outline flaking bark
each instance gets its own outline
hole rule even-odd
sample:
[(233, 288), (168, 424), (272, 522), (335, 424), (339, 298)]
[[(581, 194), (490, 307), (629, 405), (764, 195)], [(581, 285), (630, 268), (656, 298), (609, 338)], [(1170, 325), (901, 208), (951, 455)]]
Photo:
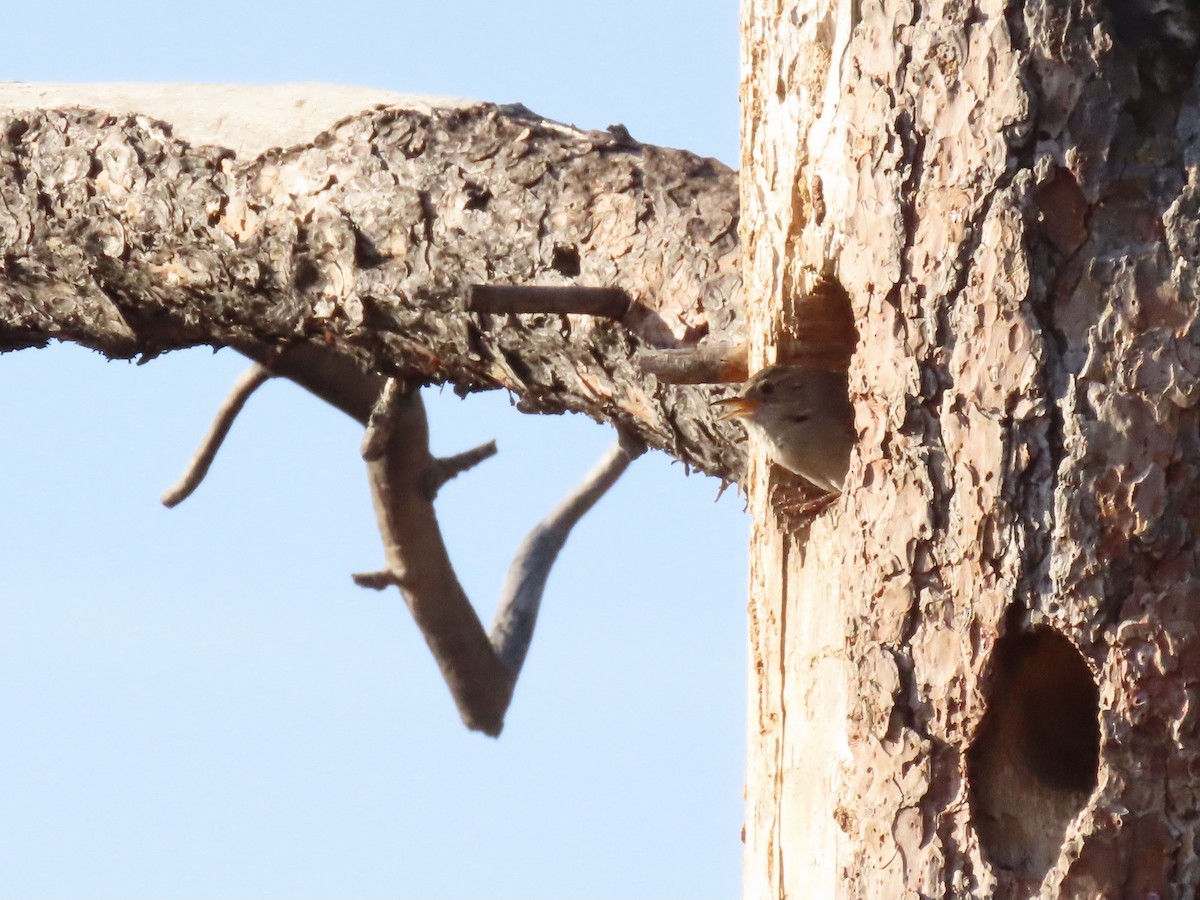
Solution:
[(1063, 2), (924, 4), (745, 0), (744, 26), (743, 232), (755, 369), (789, 338), (808, 283), (825, 272), (846, 288), (862, 340), (850, 370), (860, 439), (842, 500), (800, 534), (781, 528), (770, 503), (772, 475), (752, 462), (751, 716), (745, 881), (747, 897), (1193, 897), (1200, 886), (1200, 809), (1194, 774), (1200, 763), (1198, 600), (1200, 596), (1200, 444), (1197, 440), (1200, 361), (1200, 86), (1196, 73), (1198, 18), (1195, 3)]

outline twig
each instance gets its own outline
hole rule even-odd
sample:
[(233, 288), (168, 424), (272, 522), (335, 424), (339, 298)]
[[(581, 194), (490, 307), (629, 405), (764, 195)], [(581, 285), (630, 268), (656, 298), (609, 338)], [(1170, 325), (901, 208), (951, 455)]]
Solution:
[(496, 441), (492, 440), (473, 448), (449, 457), (436, 458), (430, 464), (426, 472), (426, 489), (431, 500), (435, 497), (442, 486), (448, 481), (467, 471), (497, 453)]
[(663, 382), (675, 384), (699, 384), (744, 382), (748, 377), (748, 354), (746, 345), (717, 344), (710, 346), (682, 349), (642, 350), (637, 357), (638, 365), (643, 371), (656, 376)]
[(235, 347), (241, 352), (270, 370), (276, 377), (287, 378), (356, 421), (365, 426), (385, 384), (387, 378), (363, 370), (355, 360), (317, 344), (298, 344), (281, 348), (246, 343)]
[(616, 482), (634, 458), (646, 449), (627, 451), (624, 442), (617, 442), (554, 511), (529, 532), (513, 559), (491, 629), (490, 640), (497, 656), (516, 680), (527, 655), (550, 570), (574, 526)]
[(403, 588), (405, 578), (401, 575), (386, 569), (365, 573), (357, 573), (352, 575), (352, 579), (357, 586), (378, 591), (394, 586)]
[(492, 285), (472, 285), (464, 308), (469, 312), (504, 314), (533, 313), (590, 315), (618, 319), (625, 315), (630, 306), (630, 300), (623, 290), (614, 288), (571, 286)]
[(209, 431), (200, 444), (181, 479), (161, 496), (161, 502), (168, 508), (174, 507), (191, 495), (204, 479), (235, 419), (253, 392), (273, 376), (263, 365), (255, 364), (250, 367), (238, 380), (219, 409)]

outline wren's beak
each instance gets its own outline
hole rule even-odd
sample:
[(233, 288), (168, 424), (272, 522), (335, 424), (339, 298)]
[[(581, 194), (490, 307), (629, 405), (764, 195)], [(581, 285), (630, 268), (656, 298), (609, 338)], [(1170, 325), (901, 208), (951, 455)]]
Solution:
[(737, 396), (713, 401), (712, 406), (720, 408), (729, 407), (718, 416), (718, 420), (725, 420), (750, 417), (761, 404), (757, 401)]

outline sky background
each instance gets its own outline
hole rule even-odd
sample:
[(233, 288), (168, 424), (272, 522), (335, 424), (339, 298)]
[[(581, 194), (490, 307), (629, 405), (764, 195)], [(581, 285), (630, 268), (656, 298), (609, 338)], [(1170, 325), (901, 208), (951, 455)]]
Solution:
[[(551, 577), (534, 644), (499, 741), (466, 731), (398, 594), (355, 589), (349, 573), (376, 568), (382, 559), (358, 448), (359, 427), (288, 383), (270, 383), (250, 401), (200, 492), (175, 511), (162, 509), (156, 497), (175, 480), (244, 362), (230, 352), (179, 352), (139, 367), (67, 346), (0, 356), (0, 898), (727, 898), (739, 895), (746, 684), (746, 520), (740, 499), (656, 453), (643, 457), (575, 532)], [(29, 81), (326, 82), (526, 104), (537, 113), (592, 129), (622, 122), (636, 138), (737, 162), (737, 3), (727, 2), (343, 2), (318, 8), (286, 3), (57, 3), (12, 5), (0, 37), (0, 79)], [(429, 390), (434, 451), (452, 453), (496, 437), (501, 455), (444, 488), (438, 503), (445, 536), (469, 594), (487, 622), (514, 547), (614, 439), (610, 431), (578, 417), (522, 417), (500, 393), (462, 400)]]

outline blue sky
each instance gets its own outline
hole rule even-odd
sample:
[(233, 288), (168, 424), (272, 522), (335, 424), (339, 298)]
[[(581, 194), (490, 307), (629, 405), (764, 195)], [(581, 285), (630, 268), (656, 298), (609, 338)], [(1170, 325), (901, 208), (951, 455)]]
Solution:
[[(199, 494), (174, 511), (158, 506), (244, 362), (227, 351), (175, 353), (140, 368), (67, 346), (0, 356), (0, 769), (0, 898), (726, 898), (739, 894), (746, 681), (745, 593), (747, 524), (740, 499), (656, 453), (642, 458), (574, 534), (550, 579), (542, 619), (501, 739), (467, 733), (399, 596), (355, 589), (349, 576), (381, 562), (354, 424), (287, 383), (270, 383), (251, 400)], [(350, 3), (309, 10), (294, 4), (24, 4), (7, 11), (0, 47), (0, 79), (32, 81), (325, 82), (524, 103), (536, 112), (589, 128), (623, 122), (635, 137), (737, 162), (737, 12), (735, 3)], [(434, 450), (451, 453), (496, 437), (501, 455), (444, 488), (438, 510), (462, 581), (487, 621), (515, 545), (607, 447), (613, 434), (579, 417), (522, 417), (501, 393), (469, 398), (428, 391)]]

